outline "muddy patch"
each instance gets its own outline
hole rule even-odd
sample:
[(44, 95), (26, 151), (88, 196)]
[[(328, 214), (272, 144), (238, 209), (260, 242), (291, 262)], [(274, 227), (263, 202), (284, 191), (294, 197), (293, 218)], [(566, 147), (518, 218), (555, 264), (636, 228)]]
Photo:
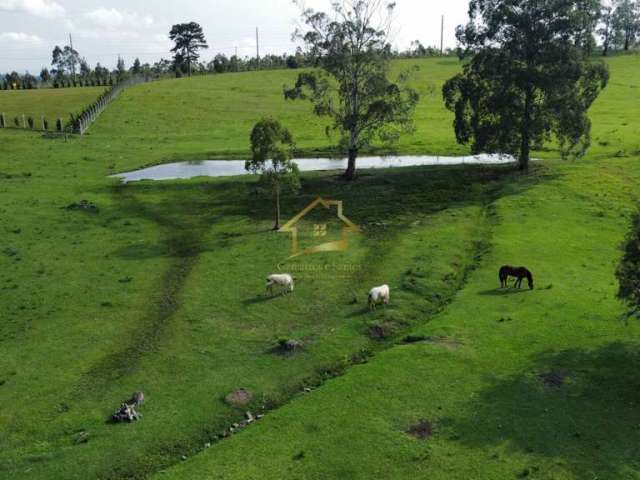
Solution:
[(408, 435), (420, 440), (426, 440), (432, 436), (434, 432), (433, 424), (428, 421), (423, 419), (416, 424), (410, 427), (406, 432)]
[(568, 377), (566, 372), (554, 371), (550, 371), (538, 375), (538, 377), (545, 387), (554, 389), (562, 387), (567, 381)]
[(242, 388), (232, 392), (225, 396), (225, 402), (229, 405), (237, 407), (244, 406), (250, 403), (253, 398), (252, 392), (246, 389)]

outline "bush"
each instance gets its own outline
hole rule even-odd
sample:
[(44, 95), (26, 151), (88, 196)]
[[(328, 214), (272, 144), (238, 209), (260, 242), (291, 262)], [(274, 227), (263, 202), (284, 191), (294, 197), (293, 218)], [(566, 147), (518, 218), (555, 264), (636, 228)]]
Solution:
[(4, 113), (1, 113), (0, 116), (0, 128), (5, 128), (6, 124), (6, 122), (5, 118)]
[(56, 121), (56, 129), (58, 132), (62, 132), (63, 130), (63, 124), (62, 119), (58, 118)]
[(43, 119), (43, 128), (46, 132), (49, 128), (49, 125), (47, 120), (45, 119)]
[(15, 118), (14, 116), (14, 123), (16, 127), (20, 127), (20, 119), (17, 115)]
[(621, 263), (616, 272), (619, 282), (619, 296), (640, 308), (640, 211), (634, 215), (632, 222), (632, 229), (624, 246), (624, 256)]
[(30, 115), (27, 120), (28, 125), (30, 129), (33, 129), (34, 127), (34, 120)]

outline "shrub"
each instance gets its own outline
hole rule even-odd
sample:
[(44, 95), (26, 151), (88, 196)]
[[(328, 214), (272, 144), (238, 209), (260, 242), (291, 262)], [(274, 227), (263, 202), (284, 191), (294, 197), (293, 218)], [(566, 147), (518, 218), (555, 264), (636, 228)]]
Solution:
[(43, 128), (46, 132), (49, 128), (49, 125), (47, 120), (45, 119), (43, 119)]
[(30, 115), (27, 120), (28, 125), (30, 129), (33, 129), (34, 127), (34, 120)]
[(619, 296), (635, 305), (640, 309), (640, 211), (634, 215), (632, 222), (632, 228), (624, 247), (624, 256), (616, 272), (619, 282)]
[(17, 115), (15, 118), (14, 116), (14, 123), (16, 127), (20, 127), (20, 119)]
[(5, 128), (6, 124), (5, 116), (4, 113), (0, 113), (0, 128)]
[(62, 132), (63, 130), (63, 124), (62, 119), (58, 118), (56, 121), (56, 129), (58, 132)]

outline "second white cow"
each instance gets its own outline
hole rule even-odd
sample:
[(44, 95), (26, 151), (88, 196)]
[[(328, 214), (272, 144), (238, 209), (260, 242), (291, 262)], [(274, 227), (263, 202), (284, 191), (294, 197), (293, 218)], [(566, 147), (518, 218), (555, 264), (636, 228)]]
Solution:
[(370, 309), (374, 310), (378, 304), (388, 304), (390, 300), (390, 289), (388, 285), (383, 285), (381, 286), (372, 288), (368, 295), (368, 305)]
[(283, 287), (285, 292), (294, 292), (294, 281), (292, 276), (288, 274), (274, 274), (267, 277), (266, 282), (266, 288), (270, 293), (273, 297), (273, 290), (274, 286)]

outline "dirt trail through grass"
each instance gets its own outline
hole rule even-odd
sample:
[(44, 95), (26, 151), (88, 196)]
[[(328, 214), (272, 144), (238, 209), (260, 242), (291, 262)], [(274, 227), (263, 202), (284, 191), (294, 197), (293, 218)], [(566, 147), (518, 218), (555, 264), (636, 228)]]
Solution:
[(81, 381), (81, 386), (85, 389), (90, 384), (93, 390), (100, 384), (105, 387), (132, 373), (137, 367), (142, 356), (155, 350), (162, 340), (169, 327), (170, 320), (180, 306), (180, 297), (189, 276), (196, 264), (203, 249), (201, 241), (205, 228), (193, 230), (175, 221), (169, 216), (156, 212), (151, 208), (147, 208), (141, 200), (137, 199), (130, 186), (119, 185), (113, 188), (114, 196), (120, 209), (136, 216), (154, 221), (162, 233), (167, 254), (171, 259), (167, 268), (160, 278), (156, 287), (150, 294), (147, 310), (142, 318), (131, 320), (128, 330), (121, 335), (122, 348), (108, 355), (88, 370)]

